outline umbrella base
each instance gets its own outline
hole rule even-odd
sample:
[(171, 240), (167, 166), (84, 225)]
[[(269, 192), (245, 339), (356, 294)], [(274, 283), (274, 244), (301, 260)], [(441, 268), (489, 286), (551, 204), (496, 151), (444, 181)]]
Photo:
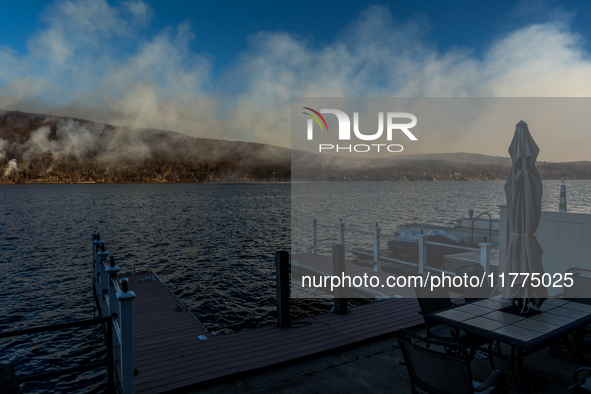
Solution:
[(511, 314), (528, 318), (531, 317), (535, 316), (543, 312), (537, 310), (535, 310), (530, 307), (528, 311), (523, 311), (523, 314), (522, 312), (523, 308), (519, 306), (508, 306), (501, 309), (500, 310), (500, 311)]

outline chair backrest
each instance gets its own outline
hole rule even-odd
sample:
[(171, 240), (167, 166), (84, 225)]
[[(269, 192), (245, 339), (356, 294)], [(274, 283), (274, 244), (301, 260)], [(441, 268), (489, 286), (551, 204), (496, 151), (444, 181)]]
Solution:
[(568, 387), (568, 392), (571, 394), (591, 394), (591, 377), (590, 379), (591, 371), (591, 367), (581, 367), (576, 370), (573, 377), (574, 385)]
[(465, 298), (466, 302), (470, 302), (485, 298), (491, 297), (494, 289), (489, 283), (486, 277), (484, 277), (485, 282), (484, 282), (479, 286), (471, 286), (470, 278), (474, 276), (478, 277), (478, 281), (482, 280), (484, 273), (483, 267), (479, 264), (474, 263), (460, 267), (456, 271), (456, 275), (463, 277), (466, 275), (468, 281), (462, 281), (464, 287), (458, 288), (458, 292)]
[(449, 297), (449, 293), (447, 289), (443, 287), (434, 287), (432, 291), (429, 283), (425, 286), (416, 286), (414, 290), (418, 300), (421, 311), (424, 314), (436, 312), (453, 306)]
[[(402, 328), (397, 334), (400, 346), (407, 366), (414, 392), (415, 392), (415, 385), (429, 394), (473, 394), (474, 392), (470, 366), (467, 353), (462, 347), (457, 344), (424, 338)], [(435, 350), (436, 345), (449, 349), (453, 355)], [(425, 347), (430, 344), (430, 348)]]
[(572, 286), (569, 287), (563, 286), (563, 298), (567, 300), (578, 302), (586, 304), (591, 304), (591, 271), (589, 270), (578, 268), (571, 268), (567, 270), (567, 274), (573, 274), (568, 276), (573, 279)]

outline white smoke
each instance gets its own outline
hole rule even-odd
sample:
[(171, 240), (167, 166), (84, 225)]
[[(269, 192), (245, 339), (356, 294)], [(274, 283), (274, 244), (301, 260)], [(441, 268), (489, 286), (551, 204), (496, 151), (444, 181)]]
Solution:
[[(31, 160), (41, 156), (46, 156), (52, 159), (74, 158), (82, 162), (87, 156), (99, 162), (112, 162), (120, 160), (144, 160), (148, 158), (151, 152), (149, 147), (142, 139), (143, 132), (139, 129), (115, 128), (110, 128), (108, 133), (105, 129), (105, 125), (85, 122), (83, 123), (73, 119), (60, 119), (55, 125), (55, 136), (51, 137), (51, 129), (49, 125), (43, 126), (31, 132), (28, 140), (24, 144), (12, 143), (15, 150), (21, 154), (24, 160)], [(45, 123), (50, 123), (51, 118), (47, 118)], [(3, 145), (0, 142), (0, 153)]]
[(16, 159), (11, 159), (8, 163), (4, 173), (4, 176), (5, 178), (11, 175), (12, 172), (18, 173), (18, 167)]
[(51, 131), (49, 126), (43, 126), (31, 133), (28, 141), (22, 145), (23, 158), (27, 160), (39, 155), (48, 154), (54, 158), (61, 158), (73, 156), (79, 159), (96, 147), (102, 130), (91, 130), (79, 122), (71, 119), (61, 120), (57, 123), (55, 139), (50, 139), (49, 136)]
[[(192, 51), (191, 43), (207, 37), (197, 37), (188, 23), (184, 22), (148, 37), (141, 34), (153, 15), (149, 6), (139, 1), (112, 6), (105, 0), (56, 1), (42, 16), (45, 26), (30, 38), (27, 53), (22, 55), (10, 48), (0, 48), (0, 108), (78, 117), (117, 125), (172, 130), (199, 137), (261, 142), (284, 146), (290, 145), (290, 97), (392, 97), (449, 96), (520, 97), (591, 97), (591, 84), (580, 82), (591, 80), (591, 58), (581, 37), (572, 30), (568, 17), (528, 24), (503, 32), (476, 56), (471, 48), (455, 48), (439, 51), (428, 36), (429, 26), (425, 18), (399, 22), (386, 7), (370, 6), (331, 42), (318, 48), (309, 40), (283, 32), (261, 32), (249, 38), (249, 46), (221, 76), (213, 78), (211, 57)], [(577, 141), (569, 152), (554, 151), (546, 160), (585, 159), (591, 136), (564, 136)], [(450, 132), (447, 141), (439, 146), (439, 151), (474, 151), (474, 146)], [(84, 151), (92, 142), (92, 134), (83, 134), (79, 140), (70, 140), (67, 146)], [(34, 146), (38, 150), (46, 149), (57, 156), (67, 154), (67, 149), (49, 142), (47, 147)], [(484, 128), (474, 133), (485, 144), (491, 133)], [(123, 57), (118, 51), (123, 46), (133, 50)], [(480, 153), (506, 155), (505, 149)], [(46, 142), (48, 136), (39, 131), (39, 141)], [(134, 154), (141, 156), (146, 152), (140, 147)], [(527, 4), (521, 4), (519, 12), (526, 12)]]

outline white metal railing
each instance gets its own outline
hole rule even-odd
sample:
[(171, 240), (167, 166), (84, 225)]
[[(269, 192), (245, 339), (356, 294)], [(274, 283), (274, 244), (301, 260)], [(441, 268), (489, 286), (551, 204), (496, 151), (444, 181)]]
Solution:
[(105, 243), (101, 241), (99, 232), (91, 233), (93, 241), (92, 251), (93, 255), (93, 289), (95, 298), (99, 304), (102, 317), (112, 316), (114, 329), (113, 342), (107, 346), (120, 346), (121, 387), (123, 394), (131, 394), (135, 393), (134, 372), (133, 332), (132, 309), (132, 301), (136, 296), (134, 292), (128, 290), (127, 278), (123, 278), (118, 282), (118, 275), (121, 269), (115, 265), (113, 256), (109, 257), (109, 252), (105, 251)]
[[(411, 266), (417, 267), (419, 274), (424, 275), (427, 264), (427, 245), (432, 245), (450, 247), (450, 245), (426, 240), (424, 234), (420, 234), (417, 240), (412, 240), (391, 234), (383, 234), (377, 222), (371, 231), (346, 227), (342, 219), (336, 225), (331, 225), (319, 223), (316, 218), (311, 218), (311, 237), (312, 241), (311, 252), (318, 255), (318, 245), (325, 245), (330, 246), (333, 244), (329, 242), (318, 241), (318, 227), (332, 228), (338, 230), (338, 243), (345, 245), (345, 231), (349, 231), (367, 235), (372, 235), (373, 241), (373, 252), (363, 251), (345, 247), (344, 250), (373, 257), (374, 267), (375, 272), (381, 271), (381, 262), (384, 260), (404, 264)], [(419, 251), (419, 262), (415, 263), (387, 257), (381, 255), (380, 250), (381, 238), (397, 239), (417, 243)], [(478, 243), (479, 248), (463, 246), (453, 246), (453, 248), (463, 250), (480, 252), (480, 263), (487, 274), (491, 272), (490, 262), (491, 250), (492, 244), (488, 242)], [(430, 270), (441, 272), (451, 275), (455, 275), (454, 272), (429, 267)]]
[[(564, 274), (570, 268), (591, 268), (591, 261), (589, 257), (591, 253), (591, 214), (583, 213), (548, 211), (542, 211), (540, 215), (540, 221), (535, 234), (537, 241), (543, 250), (542, 259), (543, 272)], [(506, 264), (506, 254), (511, 234), (511, 230), (506, 205), (499, 205), (500, 211), (499, 254), (499, 273), (505, 272)], [(562, 287), (548, 287), (548, 296), (553, 296), (562, 291)], [(556, 286), (563, 286), (560, 282)]]

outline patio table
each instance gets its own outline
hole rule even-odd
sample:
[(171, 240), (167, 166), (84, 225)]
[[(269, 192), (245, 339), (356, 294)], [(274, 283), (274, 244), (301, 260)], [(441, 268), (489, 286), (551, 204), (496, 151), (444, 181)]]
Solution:
[(502, 311), (508, 304), (499, 299), (491, 298), (446, 309), (441, 311), (430, 313), (425, 316), (428, 320), (448, 325), (463, 330), (468, 333), (510, 345), (511, 349), (511, 370), (517, 385), (517, 376), (514, 363), (516, 358), (521, 369), (522, 357), (548, 346), (562, 338), (569, 333), (591, 323), (591, 305), (559, 299), (547, 299), (540, 309), (540, 313), (531, 312), (526, 315), (518, 315)]

